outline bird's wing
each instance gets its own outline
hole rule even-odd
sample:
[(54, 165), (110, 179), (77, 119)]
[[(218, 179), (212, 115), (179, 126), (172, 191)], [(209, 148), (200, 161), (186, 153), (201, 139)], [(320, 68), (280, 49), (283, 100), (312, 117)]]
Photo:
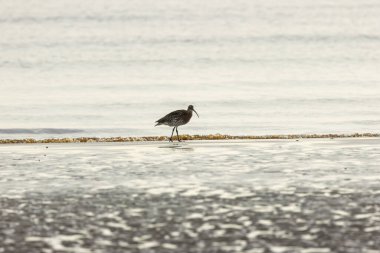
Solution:
[(170, 120), (174, 120), (180, 118), (183, 114), (185, 110), (177, 110), (175, 111), (174, 111), (168, 114), (156, 121), (158, 123), (163, 123)]

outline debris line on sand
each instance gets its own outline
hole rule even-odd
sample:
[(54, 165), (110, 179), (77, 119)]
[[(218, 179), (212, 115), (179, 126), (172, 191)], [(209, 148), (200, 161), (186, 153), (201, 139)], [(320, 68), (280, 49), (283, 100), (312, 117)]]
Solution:
[[(219, 134), (199, 135), (180, 135), (181, 140), (249, 140), (272, 139), (299, 139), (322, 138), (359, 138), (380, 137), (380, 134), (376, 133), (355, 133), (353, 134), (306, 134), (276, 135), (263, 135), (259, 136), (251, 135), (240, 135), (236, 136)], [(0, 139), (0, 144), (7, 144), (30, 143), (79, 143), (102, 142), (127, 142), (160, 141), (167, 141), (169, 137), (165, 136), (148, 136), (144, 137), (101, 137), (103, 138), (95, 137), (88, 137), (66, 138), (33, 139), (34, 138), (18, 139)]]

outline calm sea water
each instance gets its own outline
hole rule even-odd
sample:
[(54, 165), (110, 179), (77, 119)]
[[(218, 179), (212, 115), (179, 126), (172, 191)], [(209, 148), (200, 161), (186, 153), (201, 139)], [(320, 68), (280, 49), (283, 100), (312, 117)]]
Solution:
[(155, 1), (143, 0), (81, 0), (48, 1), (42, 0), (0, 1), (0, 138), (83, 136), (109, 136), (164, 135), (170, 134), (170, 128), (153, 127), (155, 120), (169, 112), (193, 104), (200, 115), (180, 130), (181, 133), (198, 134), (220, 133), (245, 135), (254, 134), (380, 132), (380, 2), (376, 0), (339, 0), (333, 1), (293, 0), (289, 1), (259, 0), (252, 1), (230, 0)]

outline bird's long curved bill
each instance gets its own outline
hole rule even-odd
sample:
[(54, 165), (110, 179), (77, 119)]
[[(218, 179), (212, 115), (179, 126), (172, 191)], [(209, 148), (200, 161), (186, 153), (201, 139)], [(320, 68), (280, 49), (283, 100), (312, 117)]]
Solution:
[(197, 115), (199, 119), (199, 116), (197, 112), (193, 109), (193, 110)]

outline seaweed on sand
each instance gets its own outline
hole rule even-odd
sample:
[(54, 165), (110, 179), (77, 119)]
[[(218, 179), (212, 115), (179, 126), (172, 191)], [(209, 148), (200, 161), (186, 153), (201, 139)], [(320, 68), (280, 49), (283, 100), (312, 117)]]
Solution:
[[(355, 133), (353, 134), (306, 134), (278, 135), (264, 135), (260, 136), (250, 135), (246, 135), (236, 136), (219, 134), (199, 135), (182, 135), (179, 137), (183, 140), (249, 140), (272, 139), (300, 139), (304, 138), (308, 139), (313, 138), (359, 138), (380, 137), (380, 134), (376, 133)], [(79, 143), (102, 142), (121, 142), (154, 141), (167, 141), (169, 137), (165, 136), (148, 136), (144, 137), (106, 137), (102, 138), (94, 137), (63, 138), (58, 138), (42, 139), (42, 140), (30, 138), (24, 139), (0, 139), (0, 144), (34, 143)]]

